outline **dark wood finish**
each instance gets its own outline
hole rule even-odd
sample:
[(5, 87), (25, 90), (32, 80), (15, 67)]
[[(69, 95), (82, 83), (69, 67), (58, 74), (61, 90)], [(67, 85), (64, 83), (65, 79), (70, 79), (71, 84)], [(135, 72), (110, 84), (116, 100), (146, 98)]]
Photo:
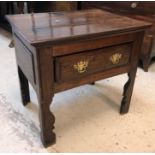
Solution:
[(152, 0), (152, 3), (151, 1), (145, 2), (147, 1), (104, 1), (104, 2), (102, 1), (98, 2), (92, 1), (88, 1), (86, 2), (82, 2), (82, 8), (93, 8), (91, 7), (101, 8), (105, 9), (106, 8), (110, 11), (118, 11), (126, 14), (130, 13), (131, 14), (150, 15), (155, 13), (155, 12), (154, 8), (155, 4)]
[(20, 67), (27, 76), (29, 80), (35, 84), (36, 82), (35, 74), (34, 69), (34, 58), (33, 53), (20, 42), (17, 38), (17, 37), (14, 36), (14, 40), (16, 43), (16, 55), (18, 63)]
[(123, 15), (140, 20), (141, 20), (153, 23), (152, 24), (152, 28), (151, 26), (146, 32), (144, 37), (143, 44), (140, 57), (140, 61), (142, 62), (142, 68), (143, 66), (144, 71), (148, 71), (149, 63), (150, 65), (151, 59), (152, 61), (154, 56), (155, 58), (155, 23), (155, 2), (147, 1), (124, 1), (126, 2), (120, 1), (122, 2), (116, 1), (109, 1), (99, 2), (93, 1), (89, 2), (84, 1), (86, 2), (81, 2), (81, 9), (99, 8), (105, 10), (115, 13), (120, 14), (118, 15)]
[[(131, 61), (130, 72), (128, 72), (128, 80), (124, 87), (123, 98), (121, 104), (120, 113), (122, 114), (127, 113), (129, 109), (130, 103), (131, 98), (134, 84), (137, 68), (138, 67), (134, 67), (138, 65), (138, 57), (140, 53), (138, 51), (142, 50), (141, 49), (141, 46), (137, 46), (141, 44), (143, 40), (143, 36), (144, 34), (142, 33), (140, 34), (138, 34), (136, 38), (137, 38), (135, 42), (134, 43), (132, 51), (135, 51), (130, 54), (132, 54), (131, 57)], [(137, 60), (134, 59), (137, 58)]]
[[(19, 69), (19, 78), (23, 94), (27, 97), (24, 101), (28, 101), (28, 94), (27, 80), (31, 83), (37, 94), (39, 103), (39, 111), (41, 130), (41, 135), (44, 146), (48, 146), (56, 141), (55, 133), (53, 132), (55, 119), (49, 108), (55, 93), (65, 90), (73, 88), (80, 85), (94, 83), (95, 81), (125, 73), (128, 73), (129, 79), (124, 88), (124, 92), (121, 106), (120, 113), (126, 113), (129, 109), (130, 102), (132, 94), (139, 56), (142, 41), (144, 32), (151, 24), (112, 14), (104, 11), (96, 10), (87, 10), (87, 11), (64, 13), (66, 12), (48, 13), (25, 15), (6, 16), (12, 27), (14, 36), (16, 53), (17, 64)], [(76, 63), (83, 60), (88, 59), (91, 61), (90, 66), (82, 63), (78, 69), (83, 72), (75, 73), (72, 69)], [(83, 66), (87, 66), (88, 68), (83, 69)], [(114, 54), (115, 56), (111, 58)]]
[(78, 2), (74, 1), (53, 1), (52, 6), (52, 10), (55, 11), (74, 11), (78, 9)]
[(80, 42), (80, 40), (77, 44), (77, 42), (69, 44), (65, 45), (67, 44), (56, 45), (58, 46), (53, 46), (52, 52), (53, 50), (53, 56), (57, 56), (64, 55), (72, 53), (76, 53), (86, 50), (90, 50), (100, 48), (107, 47), (111, 45), (111, 46), (113, 45), (117, 45), (123, 43), (125, 43), (133, 41), (133, 34), (129, 33), (127, 38), (126, 34), (116, 35), (118, 36), (113, 36), (113, 40), (110, 40), (112, 39), (107, 37), (105, 40), (105, 38), (101, 38), (93, 40), (85, 41)]
[(38, 66), (40, 70), (39, 71), (39, 88), (38, 97), (40, 108), (40, 119), (41, 131), (41, 135), (42, 141), (45, 147), (46, 147), (50, 144), (55, 143), (56, 139), (55, 133), (53, 132), (55, 119), (54, 115), (52, 113), (49, 108), (52, 101), (52, 99), (54, 95), (54, 76), (53, 71), (54, 69), (52, 57), (52, 52), (51, 54), (50, 48), (44, 48), (38, 50)]
[(25, 76), (21, 70), (19, 66), (18, 65), (18, 70), (19, 80), (20, 88), (21, 92), (22, 102), (24, 106), (28, 104), (30, 101), (29, 87), (27, 78)]
[(55, 93), (70, 89), (78, 86), (86, 84), (90, 84), (92, 82), (104, 79), (110, 77), (115, 76), (120, 74), (129, 72), (130, 70), (130, 66), (122, 66), (124, 67), (115, 68), (101, 72), (98, 72), (98, 73), (87, 76), (80, 78), (80, 80), (76, 80), (60, 83), (55, 83), (54, 89), (55, 87)]
[[(129, 63), (130, 53), (132, 46), (132, 44), (128, 43), (130, 44), (125, 44), (121, 45), (98, 49), (81, 53), (64, 56), (56, 58), (55, 62), (57, 63), (55, 65), (57, 73), (56, 74), (56, 82), (63, 82), (72, 80), (76, 80), (82, 77), (90, 75), (94, 73), (100, 72), (115, 67), (115, 68), (118, 67), (125, 65), (126, 65)], [(78, 70), (74, 69), (74, 65), (81, 61), (87, 61), (88, 63), (88, 67), (85, 72), (79, 74)], [(122, 57), (119, 63), (118, 64), (114, 64), (110, 61), (110, 57), (115, 53), (119, 53), (122, 54)], [(95, 55), (93, 54), (96, 53)]]
[[(73, 12), (71, 17), (70, 12), (46, 13), (30, 14), (26, 14), (22, 15), (22, 22), (21, 19), (21, 15), (16, 15), (15, 17), (17, 18), (8, 18), (8, 22), (13, 20), (12, 25), (15, 29), (20, 29), (20, 31), (17, 31), (17, 35), (24, 40), (25, 40), (30, 44), (36, 47), (40, 47), (45, 45), (48, 46), (52, 43), (56, 44), (58, 41), (63, 43), (63, 44), (68, 41), (73, 41), (73, 39), (79, 39), (80, 42), (81, 37), (86, 40), (91, 40), (91, 38), (106, 36), (110, 35), (114, 35), (118, 33), (128, 32), (134, 30), (139, 30), (139, 27), (144, 28), (144, 30), (147, 25), (146, 22), (140, 21), (130, 19), (126, 17), (122, 17), (111, 13), (105, 12), (98, 10), (95, 11), (96, 16), (93, 16), (94, 10), (89, 10), (91, 11), (83, 11), (81, 17), (81, 12)], [(102, 16), (104, 16), (104, 20), (101, 20)], [(24, 22), (26, 19), (27, 23)], [(130, 21), (132, 20), (132, 22), (128, 22)]]

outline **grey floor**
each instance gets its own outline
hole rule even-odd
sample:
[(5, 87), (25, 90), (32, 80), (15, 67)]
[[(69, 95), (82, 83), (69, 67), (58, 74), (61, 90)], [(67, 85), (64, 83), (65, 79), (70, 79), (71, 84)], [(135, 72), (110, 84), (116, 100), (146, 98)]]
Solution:
[(127, 80), (126, 74), (121, 75), (111, 78), (96, 82), (95, 86), (87, 85), (76, 88), (56, 94), (51, 105), (51, 110), (56, 115), (55, 130), (57, 137), (57, 143), (54, 145), (46, 149), (42, 146), (39, 133), (40, 131), (38, 117), (38, 105), (36, 95), (31, 86), (30, 85), (31, 99), (31, 103), (25, 107), (22, 106), (21, 102), (17, 72), (15, 58), (14, 48), (9, 48), (8, 45), (11, 39), (11, 35), (0, 28), (0, 132), (0, 152), (155, 152), (155, 63), (151, 65), (147, 73), (140, 69), (138, 69), (137, 75), (129, 113), (125, 115), (120, 115), (119, 112), (120, 103), (122, 98), (122, 91), (123, 86)]

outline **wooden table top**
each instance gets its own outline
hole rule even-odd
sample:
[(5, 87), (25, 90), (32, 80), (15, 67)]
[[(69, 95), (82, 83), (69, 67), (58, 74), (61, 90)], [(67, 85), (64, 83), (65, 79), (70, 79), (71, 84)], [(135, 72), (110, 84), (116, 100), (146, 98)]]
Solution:
[(91, 9), (93, 10), (89, 10), (70, 12), (61, 12), (45, 13), (41, 13), (13, 15), (7, 15), (6, 17), (10, 23), (16, 30), (20, 36), (21, 36), (27, 41), (31, 44), (36, 44), (40, 43), (56, 41), (60, 40), (64, 40), (83, 37), (89, 37), (99, 35), (106, 35), (129, 31), (134, 30), (142, 29), (147, 27), (151, 25), (150, 23), (145, 22), (136, 20), (126, 17), (113, 14), (102, 10), (96, 9)]

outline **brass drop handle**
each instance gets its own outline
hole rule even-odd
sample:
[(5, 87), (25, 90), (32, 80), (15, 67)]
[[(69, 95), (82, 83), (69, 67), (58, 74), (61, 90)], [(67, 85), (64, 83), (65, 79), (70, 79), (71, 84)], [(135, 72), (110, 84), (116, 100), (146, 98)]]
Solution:
[(77, 63), (73, 65), (73, 68), (79, 72), (77, 73), (82, 73), (86, 72), (86, 71), (88, 67), (89, 62), (87, 61), (81, 61), (77, 62)]
[(113, 64), (118, 64), (122, 58), (122, 54), (120, 53), (117, 53), (113, 54), (111, 57), (110, 55), (110, 60), (112, 63)]

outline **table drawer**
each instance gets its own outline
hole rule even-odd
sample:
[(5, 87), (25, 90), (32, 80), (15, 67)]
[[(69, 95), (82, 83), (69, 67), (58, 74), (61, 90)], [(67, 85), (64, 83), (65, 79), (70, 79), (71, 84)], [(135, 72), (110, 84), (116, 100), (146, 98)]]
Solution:
[(65, 81), (78, 79), (78, 78), (86, 76), (112, 68), (121, 66), (125, 65), (129, 63), (130, 56), (132, 45), (132, 43), (127, 43), (125, 44), (119, 45), (110, 47), (93, 50), (82, 52), (81, 53), (64, 56), (58, 57), (55, 58), (55, 66), (56, 76), (55, 78), (56, 82), (63, 82)]

